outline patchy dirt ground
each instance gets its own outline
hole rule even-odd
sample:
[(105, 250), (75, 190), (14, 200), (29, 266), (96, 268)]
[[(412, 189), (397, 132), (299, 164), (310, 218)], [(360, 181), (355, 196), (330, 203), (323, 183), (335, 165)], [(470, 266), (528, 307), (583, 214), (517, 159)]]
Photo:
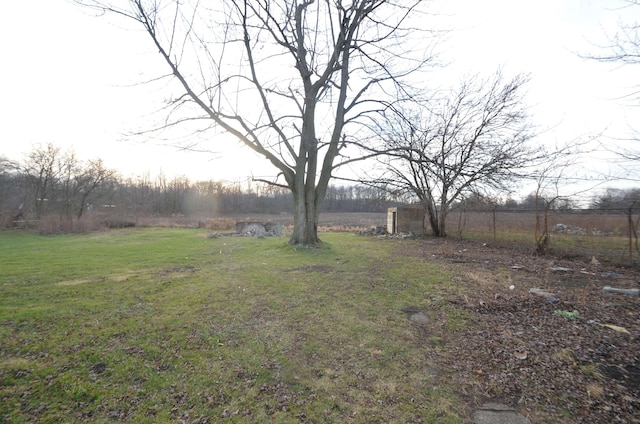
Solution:
[[(406, 251), (406, 255), (418, 255), (432, 261), (446, 264), (466, 293), (448, 295), (433, 305), (462, 311), (468, 322), (466, 328), (453, 332), (444, 330), (439, 319), (423, 326), (424, 343), (438, 343), (428, 359), (438, 370), (440, 377), (453, 380), (473, 410), (484, 402), (497, 401), (515, 407), (533, 423), (640, 423), (640, 297), (602, 292), (604, 286), (640, 289), (640, 270), (617, 268), (598, 263), (597, 259), (580, 262), (563, 261), (467, 241), (424, 239), (418, 251)], [(555, 299), (530, 293), (531, 288), (544, 289), (554, 294)]]

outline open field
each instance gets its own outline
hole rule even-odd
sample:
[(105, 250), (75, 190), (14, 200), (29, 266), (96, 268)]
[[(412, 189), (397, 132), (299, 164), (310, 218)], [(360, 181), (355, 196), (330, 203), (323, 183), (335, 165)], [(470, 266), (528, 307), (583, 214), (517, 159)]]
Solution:
[[(423, 261), (394, 255), (394, 246), (413, 241), (379, 240), (342, 233), (325, 235), (325, 248), (296, 250), (286, 246), (286, 238), (208, 238), (206, 231), (189, 229), (134, 229), (78, 235), (44, 237), (22, 232), (0, 232), (0, 261), (2, 265), (0, 309), (0, 420), (7, 422), (71, 422), (125, 420), (140, 422), (215, 422), (225, 418), (233, 422), (461, 422), (469, 412), (445, 381), (437, 382), (425, 357), (418, 330), (402, 309), (420, 307), (452, 290), (450, 276), (443, 268)], [(466, 316), (442, 303), (438, 311), (449, 333), (465, 326)]]
[[(640, 264), (640, 251), (636, 244), (635, 236), (629, 226), (629, 217), (624, 213), (607, 213), (595, 211), (550, 211), (548, 217), (549, 241), (548, 252), (550, 256), (579, 259), (597, 257), (599, 261), (626, 266)], [(66, 232), (88, 232), (110, 228), (131, 227), (199, 228), (223, 232), (235, 230), (236, 221), (278, 222), (284, 226), (285, 234), (293, 228), (293, 217), (289, 214), (258, 214), (253, 213), (222, 216), (200, 216), (174, 215), (170, 216), (136, 215), (112, 215), (97, 214), (86, 217), (79, 221), (61, 223), (59, 217), (48, 217), (39, 221), (34, 221), (30, 226), (42, 234), (60, 234)], [(447, 224), (449, 237), (498, 244), (504, 247), (531, 252), (536, 251), (534, 238), (536, 217), (533, 211), (460, 211), (451, 211)], [(351, 212), (345, 213), (325, 212), (320, 215), (319, 231), (324, 232), (367, 230), (386, 227), (387, 219), (386, 213), (374, 212)], [(632, 221), (637, 225), (638, 216), (632, 215)]]
[[(628, 217), (623, 213), (583, 213), (568, 211), (551, 211), (548, 216), (548, 226), (550, 234), (550, 240), (548, 252), (550, 257), (590, 260), (594, 255), (600, 261), (617, 265), (628, 266), (632, 264), (636, 267), (640, 262), (640, 253), (636, 247), (634, 237), (630, 251)], [(535, 253), (535, 213), (531, 211), (499, 211), (494, 214), (490, 211), (466, 211), (461, 214), (454, 210), (449, 216), (447, 224), (449, 237), (490, 243), (507, 248), (531, 253)], [(367, 230), (376, 227), (386, 227), (387, 221), (386, 213), (322, 213), (320, 217), (319, 232)], [(291, 215), (247, 214), (226, 217), (232, 222), (245, 220), (266, 221), (277, 221), (292, 228), (293, 222)]]
[[(323, 233), (324, 247), (313, 249), (288, 247), (285, 237), (211, 237), (210, 230), (177, 228), (135, 228), (76, 235), (41, 236), (23, 231), (0, 232), (0, 422), (186, 422), (469, 423), (480, 404), (497, 401), (517, 409), (533, 423), (573, 423), (638, 422), (640, 406), (640, 297), (602, 293), (605, 285), (628, 289), (638, 288), (640, 272), (582, 259), (543, 258), (517, 249), (505, 249), (497, 243), (454, 239), (413, 239), (359, 236), (346, 232)], [(553, 293), (557, 303), (529, 293), (529, 288), (543, 288)]]
[[(625, 214), (605, 213), (579, 213), (568, 211), (551, 211), (548, 217), (548, 225), (550, 234), (549, 257), (590, 260), (594, 256), (603, 262), (626, 266), (640, 264), (640, 254), (636, 247), (634, 238), (630, 252), (628, 218)], [(463, 215), (454, 210), (449, 216), (447, 224), (449, 237), (488, 243), (524, 252), (535, 253), (535, 213), (530, 211), (498, 212), (494, 215), (491, 211), (466, 211)], [(321, 213), (320, 218), (319, 230), (323, 232), (332, 231), (347, 231), (366, 230), (375, 227), (386, 227), (387, 221), (386, 213)], [(232, 220), (280, 221), (286, 226), (293, 226), (293, 218), (289, 215), (236, 215), (227, 217)]]

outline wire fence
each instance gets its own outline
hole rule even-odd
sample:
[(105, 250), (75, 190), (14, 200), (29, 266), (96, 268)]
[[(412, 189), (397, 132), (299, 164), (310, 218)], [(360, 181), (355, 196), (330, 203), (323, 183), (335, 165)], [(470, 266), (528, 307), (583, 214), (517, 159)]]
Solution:
[(637, 266), (640, 262), (640, 248), (638, 242), (638, 227), (640, 220), (640, 206), (634, 203), (625, 208), (610, 209), (516, 210), (482, 209), (461, 209), (450, 212), (447, 222), (449, 235), (492, 242), (498, 244), (529, 248), (536, 253), (547, 253), (562, 257), (590, 260), (594, 257), (601, 261), (627, 266)]

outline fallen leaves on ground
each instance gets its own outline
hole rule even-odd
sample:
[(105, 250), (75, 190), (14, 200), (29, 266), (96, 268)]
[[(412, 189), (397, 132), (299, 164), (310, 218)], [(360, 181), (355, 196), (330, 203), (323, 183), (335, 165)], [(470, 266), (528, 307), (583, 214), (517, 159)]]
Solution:
[[(621, 269), (594, 263), (591, 257), (578, 261), (567, 261), (473, 243), (469, 241), (423, 239), (419, 251), (405, 253), (419, 255), (430, 261), (451, 264), (448, 268), (461, 285), (461, 293), (445, 298), (448, 305), (464, 311), (472, 317), (466, 327), (446, 336), (437, 351), (428, 355), (429, 360), (438, 364), (442, 375), (454, 381), (461, 395), (469, 400), (471, 409), (487, 401), (500, 401), (516, 408), (534, 423), (640, 423), (640, 297), (602, 292), (603, 286), (637, 288), (640, 277), (638, 269)], [(556, 296), (559, 302), (553, 303), (547, 298), (528, 292), (532, 288), (539, 288)], [(551, 272), (558, 268), (574, 270), (561, 273)], [(425, 329), (425, 343), (428, 343), (429, 329)], [(438, 330), (436, 321), (432, 326), (433, 331)], [(571, 312), (562, 315), (558, 310)]]

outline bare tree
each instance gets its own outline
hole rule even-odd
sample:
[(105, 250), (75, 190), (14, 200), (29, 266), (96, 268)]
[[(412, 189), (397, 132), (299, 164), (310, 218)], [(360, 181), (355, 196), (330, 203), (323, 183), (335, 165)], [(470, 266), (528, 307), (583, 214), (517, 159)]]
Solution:
[(564, 174), (576, 164), (577, 155), (572, 155), (571, 149), (565, 149), (557, 152), (535, 172), (534, 178), (536, 185), (533, 201), (535, 217), (534, 240), (536, 253), (539, 255), (546, 255), (551, 243), (549, 228), (549, 214), (554, 204), (559, 201), (570, 199), (571, 195), (561, 194), (561, 184), (566, 183)]
[(28, 153), (24, 161), (14, 162), (12, 166), (16, 173), (16, 178), (19, 182), (22, 199), (22, 203), (27, 205), (21, 213), (33, 214), (37, 220), (46, 214), (57, 213), (62, 218), (70, 220), (74, 217), (81, 218), (88, 204), (96, 200), (106, 193), (99, 188), (108, 181), (116, 178), (116, 172), (105, 167), (101, 159), (85, 162), (79, 160), (73, 150), (63, 151), (58, 147), (50, 143), (43, 147), (37, 147)]
[(87, 206), (91, 203), (96, 201), (107, 194), (105, 190), (102, 189), (104, 185), (111, 185), (117, 179), (117, 174), (115, 170), (106, 168), (101, 158), (100, 159), (90, 160), (80, 168), (80, 172), (75, 175), (73, 183), (74, 213), (79, 220), (83, 215)]
[(541, 156), (541, 149), (530, 145), (533, 134), (524, 105), (524, 87), (528, 80), (528, 76), (520, 75), (506, 81), (500, 71), (493, 78), (484, 80), (476, 77), (462, 83), (460, 87), (412, 113), (391, 116), (381, 129), (386, 139), (386, 149), (391, 153), (382, 161), (387, 173), (376, 182), (399, 192), (411, 193), (422, 204), (433, 234), (440, 237), (446, 236), (446, 218), (452, 204), (466, 194), (488, 190), (504, 190), (518, 175), (518, 171), (530, 165), (532, 160)]
[[(21, 211), (20, 182), (17, 170), (19, 169), (16, 163), (0, 155), (0, 226), (9, 224), (8, 219), (14, 220), (21, 218)], [(7, 221), (4, 220), (7, 216)]]
[(47, 206), (55, 196), (54, 192), (62, 171), (61, 166), (61, 158), (64, 154), (59, 147), (50, 143), (45, 147), (38, 147), (29, 152), (26, 160), (20, 167), (20, 172), (26, 189), (24, 194), (26, 202), (34, 212), (36, 219), (38, 219), (46, 212)]
[(554, 210), (571, 209), (581, 201), (580, 197), (593, 192), (593, 190), (609, 181), (608, 177), (592, 170), (589, 166), (589, 160), (598, 151), (592, 147), (592, 142), (602, 135), (598, 134), (585, 137), (579, 137), (554, 148), (548, 147), (541, 161), (534, 163), (529, 173), (523, 177), (535, 184), (535, 191), (526, 198), (529, 207), (533, 207), (535, 216), (534, 240), (536, 253), (545, 256), (551, 244), (551, 236), (549, 228), (549, 215)]
[[(636, 22), (627, 22), (621, 21), (618, 26), (618, 30), (613, 36), (609, 36), (609, 41), (608, 45), (602, 47), (605, 53), (592, 55), (584, 55), (585, 58), (606, 62), (618, 63), (626, 65), (635, 65), (640, 64), (640, 23)], [(640, 0), (623, 0), (624, 5), (623, 9), (640, 6)]]
[[(164, 127), (189, 122), (204, 122), (201, 131), (222, 130), (267, 159), (280, 173), (269, 183), (290, 189), (294, 198), (294, 229), (289, 243), (311, 245), (319, 242), (317, 232), (318, 216), (332, 173), (341, 165), (354, 160), (341, 155), (357, 131), (348, 133), (346, 127), (359, 122), (409, 95), (405, 81), (410, 74), (422, 68), (428, 60), (424, 31), (408, 26), (421, 1), (398, 2), (387, 0), (222, 0), (207, 4), (195, 1), (127, 0), (74, 0), (78, 3), (131, 19), (143, 27), (173, 76), (179, 83), (181, 93), (172, 101)], [(424, 21), (424, 17), (417, 16), (412, 22)], [(419, 42), (415, 35), (422, 31)]]
[[(610, 63), (619, 64), (625, 66), (635, 66), (640, 65), (640, 23), (636, 21), (620, 21), (618, 24), (618, 29), (616, 33), (612, 35), (607, 35), (608, 39), (608, 44), (598, 47), (602, 53), (580, 55), (581, 57), (590, 60), (594, 60), (605, 63)], [(640, 161), (640, 149), (636, 146), (629, 148), (625, 148), (614, 145), (604, 145), (606, 149), (615, 153), (624, 160), (629, 160), (635, 162)], [(640, 85), (636, 85), (628, 94), (626, 97), (636, 103), (640, 103)], [(622, 10), (627, 10), (630, 8), (640, 7), (640, 0), (622, 0)], [(632, 134), (629, 139), (617, 140), (615, 141), (637, 142), (640, 138), (640, 131), (636, 128), (631, 128)]]

